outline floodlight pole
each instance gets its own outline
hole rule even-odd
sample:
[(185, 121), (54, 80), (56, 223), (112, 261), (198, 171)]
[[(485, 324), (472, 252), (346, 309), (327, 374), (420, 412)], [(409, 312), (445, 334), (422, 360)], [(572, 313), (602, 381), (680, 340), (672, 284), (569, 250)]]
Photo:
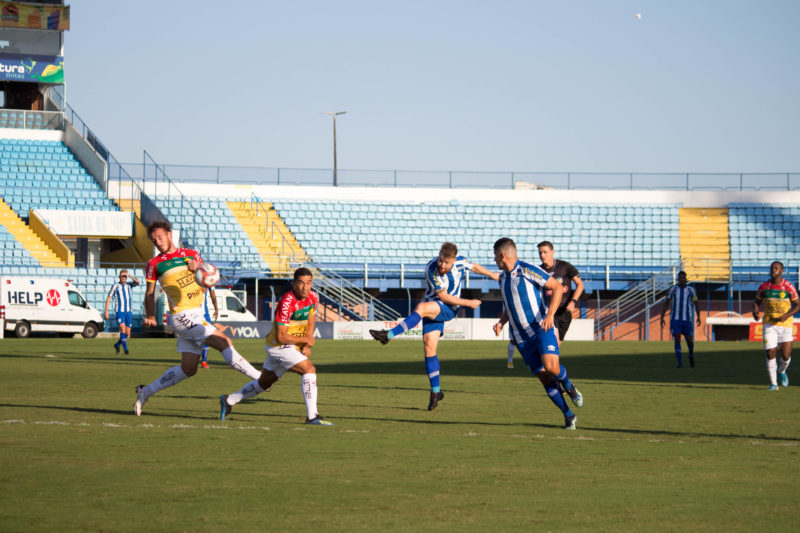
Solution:
[(338, 112), (323, 112), (323, 114), (330, 115), (333, 119), (333, 186), (338, 186), (337, 171), (337, 153), (336, 130), (336, 116), (344, 114), (348, 111), (340, 111)]

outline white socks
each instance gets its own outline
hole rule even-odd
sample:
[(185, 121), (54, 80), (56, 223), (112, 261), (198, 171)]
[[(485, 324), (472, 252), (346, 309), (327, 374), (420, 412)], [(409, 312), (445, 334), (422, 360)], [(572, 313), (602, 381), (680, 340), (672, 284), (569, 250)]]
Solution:
[(509, 363), (513, 362), (514, 353), (516, 349), (515, 345), (513, 343), (509, 343), (508, 346), (508, 361)]
[(318, 415), (317, 410), (317, 393), (316, 374), (311, 373), (309, 374), (303, 374), (301, 381), (301, 390), (306, 404), (307, 412), (307, 418), (310, 420), (314, 418)]
[(227, 403), (231, 406), (235, 405), (245, 399), (251, 398), (265, 391), (259, 384), (257, 379), (248, 383), (240, 390), (229, 395), (228, 394)]
[(168, 369), (161, 377), (143, 389), (144, 397), (145, 401), (154, 394), (164, 389), (174, 385), (188, 377), (181, 369), (180, 365), (177, 365)]
[(253, 380), (257, 380), (260, 376), (261, 372), (257, 370), (231, 346), (221, 351), (221, 353), (224, 359), (231, 367), (237, 370)]
[(777, 358), (775, 359), (767, 359), (767, 370), (771, 385), (777, 386)]
[(791, 361), (791, 356), (789, 359), (785, 360), (781, 357), (782, 358), (777, 358), (775, 359), (780, 361), (779, 362), (778, 370), (780, 373), (784, 373), (788, 367)]

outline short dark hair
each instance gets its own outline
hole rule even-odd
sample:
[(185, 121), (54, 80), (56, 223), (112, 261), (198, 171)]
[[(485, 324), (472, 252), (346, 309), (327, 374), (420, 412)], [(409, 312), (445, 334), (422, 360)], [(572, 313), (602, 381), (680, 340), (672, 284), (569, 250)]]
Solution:
[(172, 232), (172, 227), (170, 223), (166, 220), (157, 220), (150, 223), (147, 227), (147, 232), (148, 238), (155, 229), (162, 229), (168, 232)]
[(682, 270), (678, 272), (678, 276), (683, 275), (683, 276), (687, 276), (686, 272)]
[(450, 258), (458, 256), (458, 248), (454, 243), (450, 242), (446, 242), (442, 244), (440, 250), (440, 254), (446, 258)]
[(771, 263), (771, 267), (776, 264), (780, 265), (781, 267), (781, 269), (785, 270), (785, 268), (784, 264), (780, 261), (774, 261)]
[(541, 242), (537, 245), (537, 249), (543, 247), (548, 247), (552, 250), (554, 250), (554, 246), (553, 246), (552, 242), (546, 240)]
[(510, 247), (516, 250), (516, 246), (513, 240), (506, 237), (504, 237), (497, 240), (494, 244), (493, 250), (496, 252), (507, 249)]
[(296, 269), (293, 276), (293, 280), (296, 281), (301, 277), (308, 276), (313, 278), (313, 274), (312, 274), (311, 270), (305, 267), (301, 267)]

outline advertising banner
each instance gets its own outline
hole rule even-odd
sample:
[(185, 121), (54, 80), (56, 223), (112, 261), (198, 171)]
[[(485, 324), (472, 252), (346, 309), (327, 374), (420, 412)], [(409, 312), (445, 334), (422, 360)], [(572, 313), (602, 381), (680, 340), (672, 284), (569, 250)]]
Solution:
[(35, 209), (34, 211), (57, 235), (87, 237), (129, 237), (133, 235), (133, 215), (129, 212), (115, 212), (111, 211), (103, 212), (93, 211), (71, 210)]
[[(763, 342), (763, 322), (751, 322), (749, 329), (749, 340), (752, 342)], [(794, 341), (800, 341), (800, 328), (798, 328), (798, 323), (794, 322), (793, 325), (793, 332)]]
[(4, 1), (0, 1), (0, 27), (61, 31), (70, 30), (70, 6), (34, 4)]
[[(264, 339), (270, 331), (273, 323), (270, 321), (260, 321), (254, 322), (215, 322), (213, 325), (222, 333), (228, 337), (234, 339)], [(315, 327), (315, 339), (333, 339), (333, 323), (329, 322), (324, 323), (317, 323)]]
[(32, 82), (54, 84), (64, 84), (63, 57), (59, 56), (26, 55), (1, 53), (0, 58), (0, 81)]

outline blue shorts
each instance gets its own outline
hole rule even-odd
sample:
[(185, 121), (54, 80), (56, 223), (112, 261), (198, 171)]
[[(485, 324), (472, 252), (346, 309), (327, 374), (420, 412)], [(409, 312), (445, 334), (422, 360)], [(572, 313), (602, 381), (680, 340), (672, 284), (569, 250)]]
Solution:
[(116, 312), (116, 320), (119, 325), (125, 325), (130, 328), (132, 325), (132, 312)]
[(536, 374), (544, 370), (541, 357), (545, 354), (552, 354), (559, 355), (558, 341), (555, 332), (555, 327), (545, 331), (541, 331), (532, 338), (524, 342), (517, 346), (525, 363), (534, 374)]
[(422, 324), (423, 335), (435, 331), (439, 331), (443, 336), (444, 323), (455, 318), (456, 311), (454, 311), (447, 305), (437, 301), (440, 308), (439, 314), (434, 319), (424, 318), (423, 317)]
[(670, 330), (673, 336), (678, 335), (682, 335), (689, 338), (693, 338), (695, 334), (695, 330), (693, 322), (689, 320), (670, 320)]

